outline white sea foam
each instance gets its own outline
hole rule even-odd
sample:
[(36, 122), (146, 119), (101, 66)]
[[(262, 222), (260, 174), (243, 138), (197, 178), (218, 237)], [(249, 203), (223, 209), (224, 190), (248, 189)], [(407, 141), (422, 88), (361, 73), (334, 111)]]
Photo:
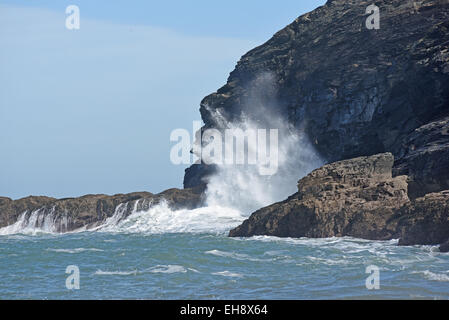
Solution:
[(358, 250), (363, 251), (373, 247), (396, 247), (398, 240), (396, 239), (384, 241), (375, 241), (349, 237), (342, 237), (320, 238), (290, 238), (288, 237), (284, 238), (272, 236), (255, 236), (248, 238), (233, 238), (234, 240), (241, 241), (253, 241), (272, 242), (276, 242), (295, 245), (299, 245), (323, 247), (334, 247), (340, 249), (357, 251)]
[(242, 274), (230, 272), (231, 271), (224, 270), (226, 271), (216, 272), (211, 274), (213, 275), (217, 275), (227, 277), (233, 277), (242, 278), (243, 276)]
[(165, 201), (145, 211), (136, 211), (126, 218), (118, 222), (107, 223), (97, 230), (104, 232), (144, 233), (154, 234), (173, 233), (210, 233), (208, 232), (220, 233), (225, 232), (241, 223), (246, 218), (238, 211), (233, 209), (218, 207), (207, 207), (190, 210), (186, 209), (176, 210), (171, 210)]
[(139, 272), (137, 270), (129, 271), (108, 271), (98, 270), (93, 274), (96, 275), (104, 276), (115, 275), (135, 275)]
[(48, 248), (47, 251), (51, 251), (61, 253), (72, 253), (70, 254), (77, 253), (86, 252), (90, 251), (91, 252), (101, 252), (105, 250), (94, 248), (83, 248), (65, 249), (60, 249)]
[[(308, 256), (305, 258), (314, 264), (318, 264), (332, 265), (330, 266), (337, 265), (347, 265), (352, 263), (353, 262), (349, 259), (331, 259), (318, 257)], [(304, 264), (305, 263), (301, 263), (300, 265)]]
[(164, 273), (168, 274), (177, 273), (186, 273), (187, 271), (187, 269), (182, 266), (178, 265), (157, 265), (157, 266), (150, 268), (148, 271), (152, 273)]
[(204, 253), (216, 256), (230, 258), (238, 260), (258, 261), (271, 261), (271, 259), (261, 259), (252, 257), (248, 255), (239, 253), (222, 251), (220, 250), (209, 250), (211, 251), (207, 251)]
[(41, 209), (35, 210), (30, 213), (26, 211), (21, 214), (18, 219), (14, 224), (1, 228), (0, 229), (0, 235), (7, 235), (20, 234), (33, 235), (45, 233), (56, 233), (57, 228), (54, 219), (54, 208), (48, 213), (46, 213)]
[[(241, 224), (246, 217), (237, 210), (218, 206), (204, 207), (192, 210), (186, 209), (175, 210), (171, 209), (165, 201), (155, 205), (146, 210), (141, 211), (137, 210), (137, 202), (135, 203), (134, 208), (129, 216), (125, 216), (127, 208), (127, 204), (122, 204), (118, 205), (113, 215), (105, 220), (103, 224), (94, 228), (88, 229), (85, 227), (75, 230), (69, 233), (90, 232), (95, 231), (117, 233), (143, 233), (152, 234), (175, 233), (224, 233)], [(58, 234), (57, 229), (52, 214), (45, 215), (38, 210), (31, 213), (24, 212), (14, 224), (0, 229), (0, 235), (13, 235), (17, 234), (34, 235), (45, 233), (48, 234)]]
[(425, 278), (429, 280), (436, 281), (445, 282), (449, 282), (449, 271), (448, 271), (445, 273), (436, 273), (432, 272), (429, 270), (425, 270), (423, 271), (416, 271), (411, 273), (416, 274), (420, 274), (424, 275)]
[(121, 276), (128, 275), (135, 275), (139, 274), (152, 273), (156, 274), (160, 273), (164, 274), (185, 273), (189, 271), (199, 273), (196, 269), (190, 268), (186, 268), (180, 265), (157, 265), (145, 270), (135, 270), (123, 271), (119, 270), (115, 271), (110, 271), (98, 270), (93, 274), (102, 276), (121, 275)]
[[(298, 128), (291, 128), (286, 119), (276, 113), (280, 108), (276, 98), (276, 78), (274, 74), (267, 72), (261, 74), (254, 79), (254, 84), (249, 84), (247, 101), (244, 101), (246, 113), (237, 121), (230, 123), (217, 109), (211, 110), (211, 116), (225, 128), (239, 130), (277, 129), (279, 133), (277, 165), (277, 173), (271, 176), (260, 175), (259, 167), (267, 165), (263, 161), (253, 165), (218, 165), (216, 173), (209, 178), (206, 194), (206, 207), (190, 210), (172, 210), (165, 202), (152, 206), (148, 210), (138, 211), (138, 201), (134, 202), (132, 213), (127, 217), (129, 203), (118, 204), (112, 216), (106, 219), (102, 225), (88, 229), (84, 227), (74, 232), (92, 231), (159, 234), (166, 233), (224, 233), (237, 226), (255, 210), (286, 198), (296, 191), (297, 180), (323, 163), (305, 134), (298, 134)], [(57, 226), (53, 212), (36, 210), (29, 214), (23, 213), (16, 223), (0, 230), (0, 234), (8, 234), (26, 233), (33, 234), (45, 232), (55, 233), (59, 230), (67, 230), (67, 217), (58, 217)], [(259, 143), (247, 140), (247, 152), (259, 147)], [(234, 143), (234, 141), (225, 141), (225, 143)]]

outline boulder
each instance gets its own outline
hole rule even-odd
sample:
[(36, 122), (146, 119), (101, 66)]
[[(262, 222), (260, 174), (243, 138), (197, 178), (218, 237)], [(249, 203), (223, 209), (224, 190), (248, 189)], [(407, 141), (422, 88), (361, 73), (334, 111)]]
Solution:
[(330, 164), (316, 170), (298, 182), (298, 192), (286, 200), (261, 209), (252, 214), (243, 224), (230, 232), (231, 237), (243, 236), (266, 235), (284, 237), (309, 237), (314, 238), (350, 236), (368, 239), (391, 239), (396, 233), (395, 224), (387, 223), (396, 211), (408, 202), (406, 176), (392, 177), (393, 156), (390, 152), (369, 157), (361, 157)]
[[(397, 225), (399, 237), (399, 245), (436, 245), (444, 243), (449, 237), (449, 191), (428, 194), (409, 203), (399, 210), (393, 219)], [(443, 244), (443, 249), (446, 247)]]

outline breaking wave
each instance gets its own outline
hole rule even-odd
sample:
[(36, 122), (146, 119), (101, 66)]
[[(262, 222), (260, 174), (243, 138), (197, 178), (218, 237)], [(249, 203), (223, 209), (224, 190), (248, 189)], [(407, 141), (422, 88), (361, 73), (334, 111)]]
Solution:
[(244, 276), (241, 274), (232, 272), (225, 270), (226, 271), (212, 273), (212, 275), (217, 275), (227, 277), (232, 277), (241, 278)]
[(448, 269), (447, 273), (435, 273), (428, 270), (423, 270), (425, 271), (413, 272), (411, 273), (416, 274), (422, 274), (428, 280), (444, 282), (449, 282), (449, 271)]
[[(227, 130), (233, 132), (255, 132), (259, 130), (266, 132), (273, 130), (277, 131), (277, 138), (269, 143), (270, 154), (268, 163), (264, 156), (258, 157), (267, 147), (265, 140), (245, 138), (245, 150), (243, 154), (247, 161), (247, 165), (228, 165), (221, 163), (216, 164), (216, 173), (207, 179), (208, 187), (206, 191), (208, 205), (219, 205), (236, 209), (248, 215), (256, 210), (271, 204), (285, 199), (297, 191), (297, 181), (324, 163), (306, 134), (304, 128), (306, 123), (300, 123), (294, 126), (286, 116), (287, 112), (284, 108), (284, 103), (278, 99), (278, 82), (274, 73), (266, 71), (256, 75), (254, 79), (247, 84), (247, 94), (241, 103), (242, 114), (236, 119), (229, 121), (222, 108), (213, 108), (204, 104), (209, 116), (217, 125), (219, 130)], [(267, 175), (262, 175), (260, 169), (269, 163), (270, 168), (274, 161), (275, 174)], [(225, 150), (231, 150), (238, 149), (233, 139), (224, 139)], [(258, 155), (254, 165), (249, 165), (249, 154)], [(195, 146), (199, 145), (197, 140)], [(271, 146), (274, 141), (275, 146)]]
[(233, 209), (216, 206), (210, 207), (206, 207), (190, 210), (188, 209), (172, 210), (165, 201), (145, 211), (136, 211), (127, 217), (123, 219), (114, 216), (102, 226), (97, 229), (101, 232), (140, 233), (158, 234), (169, 233), (221, 233), (226, 232), (240, 224), (246, 218), (238, 211)]
[(85, 252), (101, 252), (105, 250), (94, 248), (84, 248), (66, 249), (56, 249), (50, 248), (46, 250), (49, 251), (60, 253), (68, 253), (73, 254)]
[[(35, 235), (45, 233), (57, 233), (58, 226), (55, 220), (54, 213), (54, 207), (48, 212), (42, 208), (41, 209), (35, 210), (30, 213), (27, 211), (23, 212), (19, 217), (17, 221), (13, 224), (0, 229), (0, 235), (23, 234)], [(67, 227), (67, 217), (63, 217), (59, 222), (59, 224), (65, 224)]]
[[(191, 210), (187, 209), (174, 210), (164, 201), (145, 210), (138, 210), (138, 202), (137, 200), (131, 214), (126, 217), (126, 204), (122, 204), (118, 205), (113, 215), (105, 220), (101, 225), (90, 228), (85, 227), (71, 232), (91, 232), (96, 231), (100, 232), (123, 233), (146, 233), (151, 234), (174, 233), (224, 233), (239, 225), (246, 217), (237, 210), (218, 206), (211, 206)], [(17, 234), (36, 235), (44, 233), (58, 234), (58, 224), (52, 214), (44, 214), (42, 210), (37, 210), (30, 213), (24, 212), (14, 224), (0, 229), (0, 235), (10, 235)]]
[(181, 273), (185, 273), (189, 271), (195, 272), (197, 273), (198, 271), (194, 269), (190, 268), (186, 269), (186, 268), (180, 265), (158, 265), (142, 271), (137, 270), (121, 271), (120, 270), (116, 271), (109, 271), (97, 270), (93, 275), (106, 276), (114, 276), (116, 275), (121, 276), (134, 275), (148, 273), (153, 273), (158, 274), (156, 273), (166, 274)]
[[(261, 175), (259, 169), (264, 163), (253, 165), (218, 165), (215, 174), (208, 178), (208, 186), (205, 193), (207, 207), (190, 210), (186, 209), (173, 210), (164, 202), (138, 210), (139, 201), (135, 201), (131, 215), (128, 209), (133, 203), (120, 203), (112, 215), (105, 220), (71, 232), (97, 231), (103, 232), (148, 233), (160, 234), (165, 233), (224, 233), (237, 226), (254, 211), (268, 205), (285, 199), (297, 190), (297, 181), (314, 169), (324, 164), (305, 134), (300, 134), (298, 128), (292, 128), (288, 120), (282, 117), (276, 97), (276, 79), (271, 73), (263, 73), (255, 80), (255, 86), (251, 88), (243, 117), (231, 123), (216, 109), (210, 111), (216, 123), (220, 123), (227, 128), (246, 131), (262, 129), (269, 130), (274, 129), (279, 131), (279, 142), (277, 140), (276, 173), (272, 175)], [(54, 209), (46, 207), (30, 212), (24, 212), (14, 224), (0, 229), (0, 235), (22, 234), (59, 233), (67, 231), (69, 222), (68, 214), (55, 214)], [(259, 142), (247, 141), (247, 151), (257, 149)], [(234, 146), (225, 146), (230, 150)], [(270, 158), (271, 156), (271, 144), (270, 140)], [(270, 93), (267, 101), (266, 94)], [(233, 145), (235, 141), (228, 142)]]

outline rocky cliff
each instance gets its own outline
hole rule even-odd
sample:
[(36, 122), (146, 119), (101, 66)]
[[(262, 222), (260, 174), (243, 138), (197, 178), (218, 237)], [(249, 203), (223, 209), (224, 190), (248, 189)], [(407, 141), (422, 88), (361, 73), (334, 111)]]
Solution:
[(240, 226), (230, 232), (230, 236), (270, 235), (284, 237), (304, 237), (317, 238), (349, 236), (380, 240), (392, 238), (396, 232), (392, 225), (387, 223), (397, 210), (408, 202), (406, 176), (392, 177), (392, 168), (394, 160), (392, 154), (388, 153), (369, 157), (362, 157), (338, 162), (327, 165), (314, 171), (298, 182), (298, 192), (286, 200), (258, 210)]
[(345, 160), (327, 165), (314, 171), (298, 182), (298, 192), (286, 200), (258, 210), (240, 226), (230, 231), (231, 237), (245, 237), (257, 235), (267, 235), (283, 237), (309, 237), (314, 238), (350, 236), (364, 239), (383, 240), (400, 238), (399, 245), (441, 245), (441, 251), (448, 251), (447, 244), (443, 243), (449, 240), (449, 191), (428, 194), (424, 197), (410, 201), (407, 195), (407, 176), (392, 177), (392, 168), (394, 159), (391, 153)]
[[(268, 108), (285, 117), (297, 130), (306, 133), (321, 155), (329, 162), (391, 151), (396, 160), (393, 170), (393, 175), (408, 175), (409, 197), (416, 198), (428, 193), (449, 189), (449, 138), (448, 134), (449, 112), (449, 0), (420, 0), (416, 1), (384, 0), (374, 1), (380, 10), (380, 29), (368, 30), (365, 24), (367, 17), (366, 8), (374, 2), (359, 0), (332, 0), (315, 10), (300, 17), (272, 37), (269, 41), (245, 54), (231, 73), (226, 85), (202, 100), (200, 111), (206, 127), (222, 129), (228, 123), (238, 120), (243, 114), (252, 116), (263, 127), (264, 113), (259, 111)], [(184, 181), (185, 187), (191, 187), (205, 182), (204, 178), (212, 172), (213, 168), (203, 165), (196, 165), (187, 169)], [(272, 76), (272, 85), (266, 85), (265, 74)]]

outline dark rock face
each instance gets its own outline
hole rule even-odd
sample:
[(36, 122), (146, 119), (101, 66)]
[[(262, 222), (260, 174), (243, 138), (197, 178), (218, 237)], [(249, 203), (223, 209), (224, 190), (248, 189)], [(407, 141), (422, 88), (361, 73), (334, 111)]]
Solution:
[(215, 165), (198, 164), (194, 164), (185, 170), (185, 172), (183, 184), (184, 188), (192, 188), (201, 186), (204, 187), (206, 186), (206, 182), (202, 178), (212, 175), (215, 171)]
[(421, 197), (428, 193), (449, 189), (449, 116), (422, 126), (416, 129), (408, 136), (405, 144), (408, 146), (404, 154), (395, 164), (394, 174), (409, 176), (409, 197), (414, 198)]
[[(259, 106), (268, 107), (285, 117), (299, 130), (304, 130), (317, 149), (328, 162), (386, 152), (392, 152), (398, 162), (394, 174), (409, 174), (411, 197), (418, 197), (429, 191), (434, 192), (446, 189), (449, 177), (448, 152), (447, 118), (449, 114), (449, 0), (406, 1), (398, 0), (382, 0), (374, 2), (380, 9), (380, 30), (368, 30), (365, 26), (366, 17), (365, 10), (373, 1), (333, 0), (311, 12), (300, 17), (291, 24), (277, 33), (266, 43), (252, 50), (243, 56), (230, 76), (226, 85), (202, 100), (200, 111), (206, 128), (222, 128), (225, 123), (234, 121), (244, 114), (250, 115), (263, 124), (264, 114), (257, 112)], [(204, 181), (200, 179), (211, 173), (203, 165), (187, 171), (184, 185), (192, 186)], [(268, 73), (273, 79), (272, 90), (263, 86), (264, 75)], [(425, 136), (430, 130), (435, 137), (431, 141)], [(248, 96), (257, 97), (248, 103)]]
[(401, 176), (393, 178), (391, 173), (394, 159), (391, 154), (387, 153), (368, 157), (364, 157), (338, 162), (323, 166), (299, 181), (298, 186), (298, 193), (286, 200), (256, 211), (253, 215), (240, 226), (230, 232), (230, 236), (270, 235), (284, 237), (306, 237), (317, 238), (339, 236), (350, 236), (369, 239), (390, 239), (395, 233), (394, 224), (386, 224), (392, 215), (403, 205), (408, 202), (406, 176)]
[(159, 204), (162, 201), (166, 201), (169, 207), (175, 210), (182, 208), (192, 209), (201, 205), (203, 188), (183, 189), (170, 189), (156, 195), (146, 192), (142, 192), (127, 194), (120, 194), (112, 196), (102, 195), (88, 195), (77, 198), (58, 199), (43, 197), (30, 197), (17, 200), (12, 200), (8, 198), (0, 198), (0, 228), (13, 224), (24, 214), (24, 221), (29, 224), (34, 213), (33, 227), (41, 227), (51, 219), (51, 222), (54, 227), (56, 232), (67, 232), (82, 228), (90, 229), (98, 226), (104, 223), (106, 219), (113, 216), (119, 208), (123, 211), (122, 218), (126, 218), (135, 210), (147, 210), (152, 206)]
[(428, 194), (425, 197), (419, 198), (403, 207), (398, 213), (395, 218), (397, 217), (397, 227), (400, 237), (399, 245), (428, 245), (441, 244), (449, 239), (449, 191), (443, 191), (443, 192)]

